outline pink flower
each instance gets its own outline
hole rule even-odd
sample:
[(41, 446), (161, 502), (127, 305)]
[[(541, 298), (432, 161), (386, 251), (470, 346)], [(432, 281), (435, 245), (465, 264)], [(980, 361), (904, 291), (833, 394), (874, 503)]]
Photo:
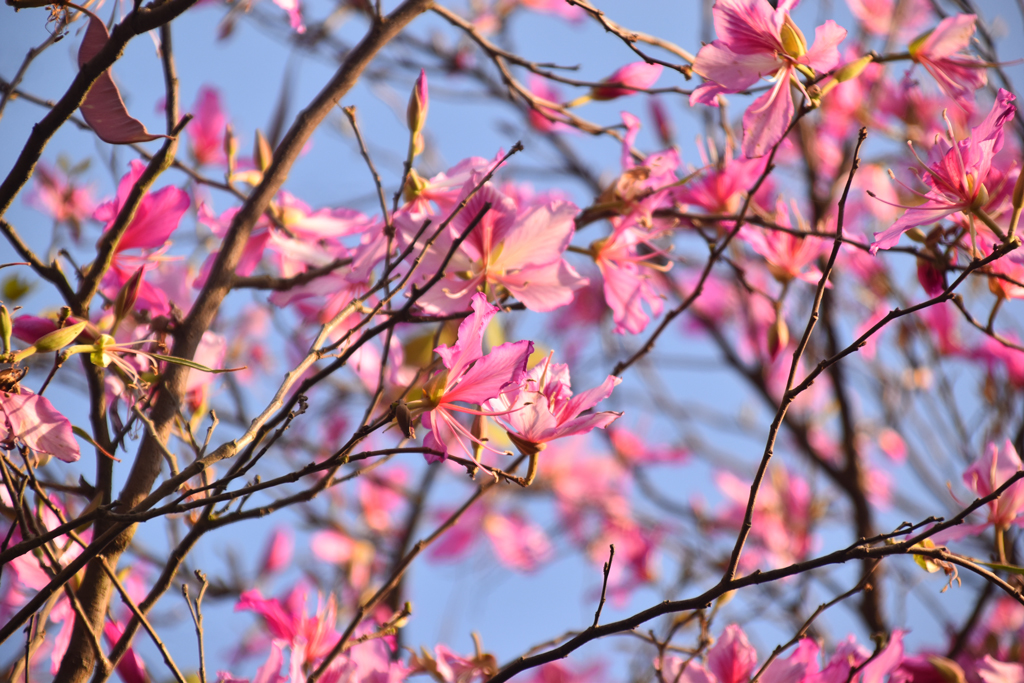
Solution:
[(851, 12), (861, 23), (864, 30), (875, 35), (887, 36), (895, 27), (897, 39), (901, 36), (911, 35), (923, 28), (923, 24), (929, 21), (934, 8), (928, 0), (846, 0)]
[(16, 440), (35, 452), (53, 456), (65, 462), (73, 462), (78, 460), (80, 456), (79, 448), (73, 434), (71, 423), (45, 397), (37, 395), (22, 387), (19, 393), (0, 393), (0, 416), (3, 420), (0, 424), (0, 441), (8, 450)]
[(526, 372), (527, 361), (534, 348), (531, 341), (508, 342), (498, 347), (485, 356), (482, 352), (483, 334), (488, 324), (499, 309), (488, 303), (483, 293), (476, 293), (471, 302), (473, 313), (460, 324), (456, 346), (451, 347), (443, 345), (435, 348), (445, 367), (431, 379), (424, 388), (424, 398), (408, 405), (415, 410), (423, 411), (422, 425), (430, 431), (424, 439), (424, 446), (443, 452), (442, 456), (426, 454), (426, 460), (431, 463), (444, 459), (450, 451), (456, 450), (470, 458), (474, 455), (463, 439), (483, 445), (481, 441), (456, 419), (455, 414), (461, 412), (476, 415), (493, 415), (493, 413), (467, 408), (456, 403), (482, 404), (521, 382)]
[(302, 17), (300, 9), (300, 0), (273, 0), (274, 4), (287, 12), (291, 28), (298, 34), (303, 34), (306, 30)]
[[(963, 476), (965, 484), (979, 497), (989, 496), (1012, 476), (1022, 469), (1022, 462), (1011, 441), (1007, 438), (1001, 451), (994, 443), (989, 443), (984, 456), (969, 467)], [(1024, 520), (1019, 518), (1024, 509), (1024, 480), (1015, 483), (996, 500), (988, 503), (989, 514), (988, 523), (1000, 529), (1005, 529), (1012, 525), (1024, 526)]]
[[(753, 524), (749, 546), (753, 547), (741, 559), (741, 569), (752, 570), (766, 561), (773, 567), (783, 566), (804, 560), (813, 548), (813, 537), (811, 531), (816, 515), (814, 501), (808, 484), (804, 479), (779, 467), (770, 472), (768, 485), (762, 487), (754, 509)], [(726, 497), (731, 500), (731, 505), (721, 514), (719, 524), (728, 529), (739, 528), (743, 519), (750, 489), (749, 483), (728, 472), (718, 472), (713, 478)]]
[(283, 603), (277, 599), (264, 599), (258, 590), (252, 590), (242, 593), (234, 611), (252, 611), (260, 615), (273, 638), (291, 646), (291, 666), (297, 671), (302, 664), (311, 663), (327, 655), (341, 635), (335, 630), (336, 606), (333, 595), (328, 598), (326, 605), (320, 605), (311, 617), (306, 614), (306, 591), (297, 586), (285, 599)]
[[(119, 290), (139, 268), (153, 264), (161, 259), (161, 250), (179, 224), (190, 203), (188, 194), (172, 185), (153, 193), (147, 193), (140, 203), (132, 220), (117, 245), (111, 266), (104, 277), (101, 286), (103, 293), (111, 299), (115, 299)], [(140, 161), (132, 160), (130, 172), (119, 181), (116, 198), (100, 205), (93, 214), (94, 219), (106, 222), (104, 231), (111, 229), (117, 216), (133, 187), (147, 167)], [(144, 281), (140, 286), (137, 307), (143, 310), (150, 310), (155, 316), (169, 312), (169, 299), (166, 293)], [(138, 255), (130, 255), (125, 252), (140, 250)]]
[(936, 28), (914, 40), (909, 46), (909, 53), (914, 61), (921, 64), (934, 78), (942, 91), (961, 106), (974, 99), (974, 91), (987, 83), (987, 64), (967, 52), (972, 37), (975, 31), (976, 15), (961, 14), (943, 19)]
[[(784, 231), (745, 225), (741, 230), (741, 237), (759, 254), (767, 261), (768, 269), (776, 280), (784, 284), (798, 278), (816, 286), (822, 275), (821, 271), (814, 264), (827, 245), (825, 240), (815, 237), (798, 236)], [(776, 222), (780, 227), (792, 229), (788, 211), (781, 198), (777, 201)]]
[[(607, 304), (612, 310), (616, 333), (640, 334), (652, 318), (660, 315), (664, 305), (660, 284), (655, 282), (651, 276), (661, 267), (651, 263), (651, 259), (657, 258), (662, 252), (654, 246), (645, 253), (640, 252), (640, 245), (651, 247), (649, 240), (638, 230), (631, 228), (614, 231), (611, 236), (592, 245), (595, 261), (604, 279), (604, 293)], [(644, 307), (645, 303), (651, 312), (649, 316)]]
[(871, 253), (890, 248), (898, 242), (901, 235), (912, 227), (934, 223), (949, 215), (962, 211), (969, 214), (971, 210), (986, 205), (989, 193), (985, 186), (994, 156), (1003, 146), (1005, 125), (1014, 118), (1016, 107), (1012, 104), (1016, 97), (1001, 88), (992, 109), (981, 124), (974, 128), (969, 138), (957, 142), (950, 133), (953, 145), (939, 139), (931, 152), (936, 160), (928, 167), (924, 167), (925, 174), (921, 180), (932, 189), (923, 195), (925, 202), (910, 208), (888, 229), (875, 233)]
[(542, 528), (517, 512), (507, 514), (489, 513), (484, 517), (483, 528), (491, 542), (495, 555), (502, 564), (517, 571), (526, 572), (533, 572), (553, 556), (553, 547), (547, 535)]
[(605, 85), (593, 89), (590, 95), (590, 99), (604, 101), (635, 94), (638, 89), (646, 89), (652, 86), (658, 79), (663, 69), (662, 65), (643, 62), (635, 62), (622, 67), (601, 82)]
[(63, 173), (41, 162), (36, 165), (33, 175), (36, 181), (34, 188), (27, 196), (26, 201), (30, 206), (51, 216), (58, 222), (66, 222), (71, 226), (75, 239), (79, 237), (81, 222), (92, 213), (95, 205), (91, 195), (91, 189), (78, 187)]
[[(734, 159), (730, 149), (714, 164), (709, 163), (706, 153), (701, 148), (701, 156), (705, 166), (698, 176), (693, 178), (674, 191), (675, 198), (680, 202), (700, 209), (709, 214), (716, 215), (730, 215), (737, 214), (741, 208), (744, 195), (753, 186), (764, 171), (767, 159), (763, 157), (752, 159), (742, 158)], [(763, 204), (769, 193), (769, 181), (765, 181), (755, 196), (754, 204)], [(730, 222), (716, 222), (719, 232), (728, 232), (734, 225)]]
[(368, 527), (378, 533), (388, 530), (391, 525), (391, 514), (405, 502), (405, 497), (402, 492), (402, 486), (406, 483), (407, 477), (406, 471), (402, 469), (392, 469), (377, 477), (361, 478), (358, 490), (358, 498), (362, 511), (362, 515)]
[[(477, 505), (470, 509), (430, 550), (429, 557), (436, 561), (458, 561), (464, 558), (485, 534), (489, 541), (495, 556), (503, 566), (520, 572), (533, 572), (549, 559), (553, 553), (551, 541), (542, 528), (516, 511), (505, 513), (491, 509), (486, 505)], [(437, 515), (442, 519), (447, 518), (452, 510), (440, 510)]]
[(554, 15), (566, 20), (576, 23), (580, 21), (586, 16), (584, 10), (580, 7), (568, 4), (565, 0), (500, 0), (496, 9), (499, 16), (504, 16), (518, 6), (540, 13)]
[(485, 407), (498, 413), (497, 421), (506, 429), (509, 436), (523, 454), (533, 454), (547, 447), (547, 443), (559, 438), (587, 433), (596, 428), (604, 428), (619, 417), (622, 413), (608, 412), (581, 414), (591, 409), (598, 403), (611, 395), (613, 388), (621, 382), (620, 378), (609, 375), (600, 386), (572, 397), (568, 367), (563, 364), (552, 364), (549, 357), (545, 362), (537, 364), (529, 373), (518, 389), (513, 389), (488, 402)]
[(218, 164), (225, 164), (227, 160), (224, 150), (224, 138), (227, 120), (222, 108), (217, 90), (209, 86), (204, 86), (200, 90), (193, 108), (195, 117), (186, 129), (190, 142), (190, 152), (197, 165)]
[(286, 527), (277, 527), (273, 532), (265, 548), (260, 573), (262, 575), (275, 573), (288, 567), (291, 562), (294, 545), (293, 533)]
[[(528, 122), (534, 129), (542, 133), (563, 132), (574, 130), (565, 123), (550, 120), (545, 113), (557, 119), (562, 117), (555, 111), (548, 108), (541, 107), (539, 111), (532, 108), (527, 113)], [(527, 82), (529, 90), (538, 97), (552, 103), (558, 103), (561, 98), (560, 92), (554, 87), (550, 83), (547, 79), (535, 74), (530, 74)], [(566, 7), (571, 7), (564, 3), (560, 3)]]
[(767, 0), (718, 0), (713, 7), (714, 22), (719, 38), (699, 51), (694, 62), (694, 71), (707, 80), (690, 95), (690, 106), (700, 103), (717, 106), (717, 95), (743, 91), (753, 86), (763, 78), (772, 78), (776, 83), (769, 92), (757, 98), (744, 113), (743, 153), (748, 157), (762, 157), (781, 139), (793, 116), (794, 107), (790, 90), (791, 81), (807, 96), (795, 73), (827, 72), (838, 64), (840, 57), (837, 47), (848, 32), (830, 20), (816, 29), (814, 43), (809, 49), (803, 35), (789, 16), (787, 6), (774, 10)]
[[(438, 241), (424, 262), (423, 279), (429, 278), (449, 249), (452, 240), (464, 232), (486, 203), (492, 206), (451, 259), (440, 282), (419, 300), (423, 307), (429, 313), (450, 313), (465, 310), (476, 292), (502, 288), (533, 311), (548, 312), (572, 302), (574, 291), (587, 283), (563, 257), (574, 233), (574, 219), (579, 209), (570, 202), (559, 199), (519, 204), (489, 184), (481, 189), (452, 221), (446, 239)], [(471, 178), (463, 191), (468, 192), (477, 182)]]

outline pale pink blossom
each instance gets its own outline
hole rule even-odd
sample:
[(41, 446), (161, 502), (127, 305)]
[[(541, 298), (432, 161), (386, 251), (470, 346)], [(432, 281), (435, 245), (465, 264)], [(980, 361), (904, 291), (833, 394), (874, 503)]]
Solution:
[[(825, 240), (817, 237), (796, 235), (784, 230), (777, 230), (746, 225), (741, 228), (740, 237), (767, 261), (768, 270), (778, 282), (785, 284), (797, 279), (817, 285), (823, 274), (815, 264), (818, 258), (829, 245)], [(785, 203), (780, 197), (777, 203), (775, 221), (778, 226), (789, 230), (793, 229)]]
[[(561, 116), (552, 109), (539, 106), (539, 110), (530, 108), (527, 114), (527, 120), (534, 129), (542, 133), (565, 132), (575, 130), (559, 120)], [(552, 103), (558, 103), (561, 99), (561, 95), (558, 89), (553, 86), (549, 80), (538, 75), (531, 73), (527, 81), (528, 88), (537, 97)], [(552, 121), (548, 116), (555, 117)]]
[[(660, 315), (664, 306), (663, 286), (655, 277), (663, 268), (651, 262), (662, 254), (639, 229), (627, 228), (614, 231), (612, 235), (595, 243), (591, 248), (596, 263), (603, 277), (604, 283), (603, 290), (608, 307), (612, 310), (616, 333), (638, 334), (644, 330), (652, 318)], [(649, 247), (644, 254), (640, 246)]]
[(921, 64), (934, 78), (942, 91), (957, 103), (962, 104), (973, 100), (975, 91), (987, 83), (987, 64), (967, 51), (975, 31), (977, 15), (960, 14), (943, 19), (934, 29), (911, 42), (909, 46), (909, 53), (914, 61)]
[(80, 456), (79, 448), (68, 419), (57, 410), (48, 399), (23, 388), (17, 393), (0, 393), (0, 415), (4, 419), (0, 424), (0, 442), (10, 449), (17, 440), (36, 453), (53, 456), (65, 462), (73, 462), (78, 460)]
[(572, 397), (568, 367), (563, 364), (552, 364), (550, 357), (531, 369), (520, 385), (487, 402), (484, 407), (498, 414), (495, 419), (503, 426), (514, 443), (525, 453), (534, 453), (547, 447), (547, 443), (556, 439), (587, 433), (596, 428), (604, 428), (619, 417), (622, 413), (608, 412), (589, 412), (596, 404), (610, 396), (614, 387), (621, 383), (621, 378), (609, 376), (597, 387)]
[[(1022, 468), (1021, 460), (1011, 441), (1007, 439), (1001, 449), (994, 443), (989, 443), (984, 456), (972, 464), (963, 475), (964, 482), (973, 493), (979, 497), (984, 497), (991, 494)], [(1013, 484), (995, 500), (988, 503), (988, 524), (994, 525), (998, 529), (1005, 529), (1012, 525), (1024, 526), (1024, 519), (1019, 518), (1024, 510), (1024, 479)]]
[(286, 568), (290, 565), (294, 548), (294, 539), (291, 531), (288, 527), (278, 526), (272, 533), (266, 545), (261, 564), (260, 574), (263, 575), (276, 573)]
[(82, 221), (93, 213), (95, 206), (91, 188), (77, 186), (72, 179), (59, 170), (51, 167), (43, 162), (39, 162), (33, 172), (35, 183), (31, 191), (26, 197), (26, 203), (32, 207), (49, 215), (57, 222), (68, 222), (76, 239), (79, 235)]
[(712, 10), (718, 39), (700, 49), (694, 63), (694, 71), (706, 79), (705, 83), (693, 91), (690, 100), (691, 106), (699, 103), (717, 106), (717, 95), (747, 90), (764, 78), (774, 79), (774, 86), (750, 105), (744, 115), (743, 151), (746, 157), (762, 157), (780, 141), (793, 116), (794, 106), (790, 89), (791, 81), (807, 96), (795, 72), (823, 73), (837, 67), (840, 57), (837, 46), (845, 37), (847, 32), (830, 19), (816, 29), (814, 44), (808, 48), (805, 38), (790, 17), (787, 3), (774, 10), (768, 0), (717, 0)]
[[(456, 237), (464, 233), (487, 202), (491, 207), (448, 262), (441, 280), (419, 300), (426, 312), (443, 314), (466, 310), (477, 292), (486, 291), (496, 297), (504, 289), (532, 311), (548, 312), (572, 302), (574, 291), (587, 283), (563, 257), (574, 233), (574, 219), (579, 209), (571, 202), (556, 200), (517, 206), (513, 200), (489, 184), (479, 190), (451, 223), (446, 238), (437, 242), (431, 255), (424, 259), (421, 282), (433, 275)], [(478, 183), (472, 178), (463, 189), (466, 194)]]

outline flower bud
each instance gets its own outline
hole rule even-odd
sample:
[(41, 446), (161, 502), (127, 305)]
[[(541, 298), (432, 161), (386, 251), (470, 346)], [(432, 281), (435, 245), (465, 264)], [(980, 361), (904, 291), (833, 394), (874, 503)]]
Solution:
[(873, 60), (872, 55), (866, 55), (858, 59), (845, 65), (836, 71), (833, 78), (838, 82), (844, 82), (858, 77)]
[(429, 106), (429, 101), (427, 77), (424, 70), (422, 70), (416, 82), (410, 97), (407, 108), (407, 124), (410, 132), (416, 135), (422, 131), (425, 125)]
[(10, 351), (10, 345), (13, 328), (13, 324), (8, 309), (2, 304), (0, 304), (0, 343), (2, 343), (2, 352), (5, 354)]
[(660, 142), (666, 147), (671, 147), (674, 142), (674, 132), (671, 120), (661, 100), (656, 97), (651, 97), (649, 101), (650, 103), (650, 110)]
[(79, 336), (86, 326), (85, 321), (55, 330), (43, 336), (35, 342), (34, 347), (37, 352), (44, 352), (56, 351), (71, 343)]
[(265, 172), (271, 163), (273, 156), (273, 152), (268, 142), (261, 131), (257, 130), (255, 134), (254, 153), (254, 161), (261, 172)]
[(773, 324), (769, 327), (767, 338), (769, 355), (773, 361), (777, 358), (780, 352), (788, 345), (790, 338), (789, 330), (784, 318), (779, 314)]
[(133, 310), (138, 297), (144, 271), (144, 267), (140, 267), (132, 274), (119, 291), (115, 301), (114, 309), (115, 315), (115, 320), (119, 322)]
[[(637, 62), (622, 67), (602, 82), (605, 86), (594, 88), (587, 98), (599, 101), (603, 101), (636, 94), (637, 89), (645, 89), (651, 87), (658, 79), (663, 69), (662, 65), (643, 62)], [(629, 86), (624, 88), (615, 86)]]
[(917, 258), (917, 274), (919, 282), (925, 291), (929, 296), (934, 297), (942, 293), (946, 287), (943, 269), (939, 268), (933, 260), (927, 259)]
[(413, 417), (411, 412), (406, 402), (402, 400), (395, 401), (395, 417), (403, 436), (409, 439), (416, 439)]
[(427, 181), (420, 176), (415, 169), (410, 169), (404, 188), (404, 198), (406, 202), (411, 202), (418, 198), (427, 187)]
[(231, 178), (235, 172), (238, 147), (237, 139), (234, 134), (233, 128), (230, 123), (226, 125), (224, 139), (223, 143), (224, 151), (227, 161), (227, 177)]

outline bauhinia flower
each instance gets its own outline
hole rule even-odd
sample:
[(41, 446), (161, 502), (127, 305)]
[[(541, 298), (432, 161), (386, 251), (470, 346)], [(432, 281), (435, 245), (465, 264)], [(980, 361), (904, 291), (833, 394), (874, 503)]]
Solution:
[(496, 420), (505, 428), (509, 437), (522, 453), (531, 457), (530, 466), (525, 482), (529, 484), (536, 473), (536, 454), (546, 448), (549, 442), (560, 438), (588, 433), (595, 428), (604, 428), (622, 415), (611, 411), (582, 414), (610, 395), (622, 379), (610, 375), (597, 387), (573, 397), (568, 368), (565, 364), (552, 364), (550, 355), (546, 361), (535, 366), (527, 375), (521, 385), (486, 403), (484, 407), (497, 413)]
[[(989, 496), (1013, 476), (1022, 469), (1022, 462), (1011, 441), (1007, 439), (1001, 450), (995, 443), (989, 443), (984, 456), (972, 464), (963, 475), (964, 483), (979, 497)], [(1024, 509), (1024, 481), (1018, 481), (1010, 486), (999, 498), (988, 503), (989, 514), (988, 523), (1003, 531), (1011, 525), (1024, 525), (1024, 520), (1020, 516)]]
[(700, 103), (717, 106), (717, 95), (745, 91), (766, 77), (774, 81), (774, 86), (766, 93), (757, 98), (746, 111), (743, 118), (744, 135), (742, 149), (746, 157), (763, 157), (783, 136), (793, 116), (794, 106), (790, 89), (791, 81), (809, 99), (808, 94), (796, 76), (796, 70), (809, 76), (829, 71), (838, 65), (840, 57), (837, 47), (848, 33), (831, 19), (816, 29), (814, 42), (809, 49), (802, 33), (789, 16), (789, 8), (796, 4), (791, 0), (782, 3), (774, 10), (768, 0), (718, 0), (712, 10), (718, 39), (700, 49), (694, 63), (694, 71), (707, 80), (690, 95), (690, 106)]
[[(465, 231), (488, 202), (491, 206), (448, 263), (443, 278), (420, 299), (421, 306), (429, 313), (451, 313), (466, 310), (469, 300), (478, 292), (508, 292), (532, 311), (547, 312), (571, 303), (575, 291), (588, 283), (563, 257), (574, 233), (574, 219), (579, 209), (566, 200), (516, 201), (489, 184), (481, 188), (451, 223), (449, 234), (433, 246), (423, 264), (423, 281), (438, 267), (452, 240)], [(405, 216), (395, 219), (400, 231), (405, 232), (410, 224)], [(463, 190), (467, 193), (478, 182), (472, 178)]]
[(435, 349), (445, 367), (430, 379), (424, 388), (424, 397), (407, 405), (415, 413), (422, 414), (422, 424), (429, 432), (424, 439), (424, 447), (443, 453), (443, 455), (425, 454), (427, 461), (431, 463), (445, 459), (449, 453), (458, 452), (472, 458), (474, 454), (465, 440), (487, 447), (483, 442), (458, 421), (455, 414), (460, 412), (475, 415), (496, 415), (491, 411), (483, 411), (457, 404), (482, 404), (521, 383), (526, 373), (528, 359), (533, 350), (533, 343), (529, 341), (508, 342), (495, 348), (485, 356), (482, 352), (483, 335), (490, 321), (499, 309), (488, 303), (483, 293), (476, 293), (471, 300), (473, 313), (461, 323), (456, 344), (452, 347), (441, 345)]
[(967, 51), (975, 31), (976, 15), (961, 14), (943, 19), (936, 28), (915, 39), (909, 46), (909, 52), (912, 59), (923, 66), (934, 78), (942, 91), (962, 107), (974, 99), (974, 91), (987, 84), (987, 64)]
[(9, 449), (14, 441), (21, 443), (36, 453), (53, 456), (65, 462), (73, 462), (78, 460), (80, 456), (79, 447), (74, 437), (71, 422), (57, 410), (48, 399), (21, 387), (20, 393), (8, 390), (0, 392), (0, 444)]
[(525, 453), (541, 451), (554, 439), (588, 433), (595, 428), (604, 428), (622, 415), (618, 412), (584, 413), (609, 396), (622, 379), (610, 375), (597, 387), (573, 397), (568, 368), (565, 364), (551, 363), (551, 356), (531, 369), (520, 386), (486, 403), (484, 407), (502, 413), (496, 418), (505, 428), (513, 442)]
[(934, 223), (953, 213), (964, 212), (973, 225), (973, 213), (985, 206), (989, 199), (989, 191), (985, 184), (991, 170), (993, 158), (1004, 144), (1004, 126), (1014, 118), (1016, 110), (1014, 103), (1015, 96), (1001, 88), (992, 109), (980, 125), (974, 128), (967, 139), (956, 141), (950, 128), (951, 144), (940, 138), (933, 149), (934, 162), (926, 167), (921, 163), (924, 170), (922, 181), (931, 189), (922, 196), (925, 201), (917, 206), (911, 207), (888, 229), (875, 233), (870, 252), (875, 253), (880, 249), (888, 249), (897, 244), (901, 235), (912, 227)]

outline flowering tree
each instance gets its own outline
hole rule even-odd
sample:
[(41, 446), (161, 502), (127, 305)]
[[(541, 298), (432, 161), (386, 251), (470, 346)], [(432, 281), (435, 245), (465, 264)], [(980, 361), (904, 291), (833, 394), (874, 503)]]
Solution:
[[(989, 27), (1024, 19), (1013, 6), (974, 8), (972, 1), (850, 0), (826, 19), (790, 0), (717, 0), (685, 9), (695, 35), (672, 39), (657, 15), (577, 0), (262, 2), (159, 0), (146, 4), (9, 0), (5, 28), (41, 37), (22, 60), (0, 51), (0, 230), (5, 238), (0, 311), (0, 653), (9, 679), (348, 682), (648, 681), (701, 683), (1012, 682), (1024, 680), (1024, 562), (1019, 527), (1024, 525), (1024, 350), (1017, 298), (1024, 298), (1022, 123), (1011, 81), (1014, 68)], [(241, 85), (245, 106), (272, 112), (261, 129), (228, 105), (232, 64), (257, 74), (263, 53), (282, 47), (316, 67), (316, 90), (298, 93), (291, 59), (279, 97), (255, 82)], [(460, 634), (435, 635), (448, 610), (434, 596), (456, 590), (478, 595)], [(131, 62), (163, 71), (156, 117), (144, 81), (112, 76)], [(574, 66), (545, 53), (566, 42), (587, 46)], [(40, 65), (71, 43), (75, 60), (58, 70)], [(157, 49), (119, 58), (145, 32)], [(521, 39), (520, 21), (559, 40)], [(675, 126), (698, 132), (696, 144), (676, 144)], [(509, 591), (492, 578), (521, 575)]]

